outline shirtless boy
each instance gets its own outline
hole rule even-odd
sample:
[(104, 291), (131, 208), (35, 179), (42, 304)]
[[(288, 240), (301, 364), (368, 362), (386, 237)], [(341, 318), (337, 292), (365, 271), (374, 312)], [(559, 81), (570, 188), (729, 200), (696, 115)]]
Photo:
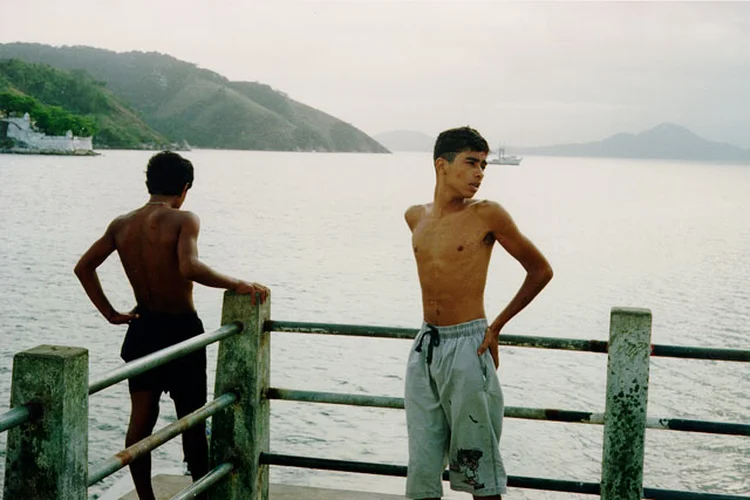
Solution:
[[(268, 289), (256, 283), (249, 283), (218, 273), (199, 260), (197, 246), (199, 219), (195, 214), (180, 209), (193, 182), (193, 167), (190, 161), (173, 152), (166, 151), (154, 155), (148, 163), (146, 184), (151, 197), (146, 204), (113, 220), (104, 233), (82, 256), (75, 267), (75, 272), (88, 296), (102, 315), (112, 324), (130, 324), (120, 354), (125, 361), (133, 360), (205, 332), (196, 311), (193, 300), (193, 281), (211, 287), (252, 294), (252, 301), (267, 299)], [(207, 399), (206, 352), (202, 349), (129, 380), (131, 412), (125, 446), (130, 446), (151, 434), (159, 414), (159, 400), (162, 392), (169, 392), (179, 418), (203, 406)], [(101, 286), (96, 269), (116, 250), (134, 293), (137, 305), (130, 313), (119, 313), (110, 303)], [(182, 439), (184, 453), (194, 481), (208, 473), (208, 453), (205, 426), (204, 422), (185, 432)], [(155, 498), (151, 483), (151, 456), (147, 455), (132, 462), (130, 468), (139, 500), (151, 500)]]
[[(505, 324), (530, 303), (552, 278), (552, 269), (543, 255), (519, 230), (509, 214), (497, 202), (473, 199), (483, 180), (489, 148), (487, 143), (477, 131), (466, 126), (443, 131), (436, 140), (433, 154), (436, 182), (433, 203), (411, 206), (404, 215), (412, 234), (412, 245), (422, 292), (423, 324), (410, 352), (405, 383), (405, 402), (409, 447), (409, 457), (406, 496), (413, 499), (439, 499), (443, 494), (441, 474), (448, 463), (451, 489), (471, 493), (475, 499), (498, 500), (506, 490), (507, 478), (499, 450), (504, 407), (503, 397), (496, 372), (498, 365), (498, 336)], [(490, 257), (496, 241), (526, 269), (526, 277), (517, 293), (503, 310), (488, 324), (484, 308), (484, 293)]]

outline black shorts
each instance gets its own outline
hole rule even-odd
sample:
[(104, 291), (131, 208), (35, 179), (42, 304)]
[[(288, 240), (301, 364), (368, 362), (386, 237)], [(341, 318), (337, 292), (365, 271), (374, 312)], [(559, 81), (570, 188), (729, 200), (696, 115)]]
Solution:
[[(177, 315), (144, 311), (139, 308), (136, 312), (140, 317), (130, 322), (121, 351), (121, 358), (127, 362), (136, 359), (186, 340), (204, 332), (203, 324), (195, 312)], [(203, 348), (129, 379), (129, 389), (131, 393), (143, 390), (169, 392), (172, 398), (183, 396), (205, 405), (207, 388), (206, 365), (206, 350)]]

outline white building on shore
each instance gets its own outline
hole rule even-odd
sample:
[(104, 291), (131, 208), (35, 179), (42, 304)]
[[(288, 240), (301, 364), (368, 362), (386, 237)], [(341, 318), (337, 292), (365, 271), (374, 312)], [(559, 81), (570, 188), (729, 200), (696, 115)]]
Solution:
[(16, 145), (11, 151), (19, 151), (24, 150), (45, 153), (69, 153), (93, 151), (92, 137), (75, 137), (70, 130), (65, 136), (48, 136), (40, 132), (33, 130), (29, 114), (25, 113), (23, 118), (0, 118), (0, 130), (6, 129), (6, 137), (15, 141)]

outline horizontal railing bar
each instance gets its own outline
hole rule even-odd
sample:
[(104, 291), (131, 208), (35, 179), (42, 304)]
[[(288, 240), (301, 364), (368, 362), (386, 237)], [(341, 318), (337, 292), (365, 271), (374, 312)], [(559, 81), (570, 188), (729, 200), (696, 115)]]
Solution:
[(87, 485), (91, 486), (124, 467), (137, 458), (149, 452), (187, 430), (204, 421), (209, 417), (237, 401), (237, 395), (233, 393), (226, 393), (200, 408), (125, 449), (113, 456), (101, 462), (89, 470)]
[[(410, 328), (303, 322), (268, 320), (264, 326), (266, 331), (290, 333), (323, 334), (380, 338), (403, 339), (413, 339), (418, 333), (417, 329)], [(601, 340), (589, 340), (532, 336), (509, 335), (503, 334), (498, 338), (501, 346), (539, 348), (602, 353), (607, 353), (608, 342)], [(743, 362), (750, 362), (750, 350), (663, 345), (652, 345), (652, 356), (659, 357), (673, 357), (677, 358)]]
[(646, 426), (649, 428), (690, 432), (696, 432), (712, 434), (750, 436), (750, 424), (733, 423), (683, 419), (671, 418), (660, 418), (648, 417)]
[(360, 336), (380, 338), (411, 339), (416, 337), (418, 330), (413, 328), (389, 327), (346, 324), (337, 324), (270, 320), (265, 322), (264, 327), (265, 331), (278, 332), (316, 334), (326, 334), (352, 336)]
[(189, 500), (206, 491), (225, 477), (231, 473), (234, 467), (231, 463), (223, 463), (210, 471), (210, 472), (171, 498), (171, 500)]
[(0, 432), (6, 431), (30, 421), (31, 420), (41, 414), (41, 409), (37, 404), (28, 403), (27, 404), (15, 407), (0, 415)]
[(89, 395), (92, 395), (121, 381), (143, 373), (149, 370), (202, 348), (208, 345), (239, 333), (243, 330), (243, 325), (239, 321), (223, 326), (214, 331), (201, 334), (179, 343), (129, 362), (118, 368), (109, 372), (89, 385)]
[(260, 455), (260, 464), (286, 466), (344, 472), (350, 472), (401, 477), (406, 477), (407, 467), (398, 465), (374, 463), (360, 462), (288, 455), (262, 452)]
[[(266, 331), (290, 333), (322, 334), (398, 339), (414, 339), (420, 330), (411, 328), (371, 326), (361, 325), (282, 321), (268, 320), (264, 326)], [(606, 352), (607, 341), (569, 339), (542, 337), (536, 337), (509, 335), (501, 335), (499, 344), (510, 346), (546, 348), (598, 352)]]
[[(407, 467), (398, 465), (338, 460), (296, 456), (270, 453), (261, 453), (260, 460), (262, 464), (316, 469), (400, 477), (406, 477)], [(574, 481), (508, 476), (508, 486), (522, 488), (589, 494), (599, 494), (599, 484)], [(443, 479), (448, 481), (448, 470), (443, 472)]]
[(499, 336), (499, 345), (511, 347), (522, 347), (552, 349), (601, 353), (607, 353), (608, 342), (600, 340), (590, 340), (533, 336), (507, 335), (504, 334)]
[[(260, 460), (262, 464), (359, 473), (400, 477), (406, 477), (407, 467), (398, 465), (338, 460), (296, 456), (271, 453), (260, 453)], [(508, 476), (508, 487), (596, 495), (600, 493), (600, 483), (517, 476)], [(643, 499), (654, 500), (750, 500), (749, 496), (742, 496), (681, 491), (652, 488), (644, 488)], [(443, 480), (449, 480), (449, 474), (447, 470), (443, 472)]]
[(712, 348), (685, 346), (661, 345), (652, 345), (652, 356), (661, 357), (667, 357), (689, 359), (696, 359), (741, 362), (750, 362), (750, 350), (734, 349)]
[(295, 390), (279, 388), (268, 388), (265, 392), (265, 397), (268, 399), (334, 404), (397, 409), (404, 409), (404, 398), (394, 397), (362, 395)]
[(750, 496), (740, 496), (736, 495), (694, 492), (671, 490), (652, 488), (643, 488), (643, 499), (650, 500), (750, 500)]
[[(268, 388), (265, 393), (266, 399), (318, 403), (335, 404), (396, 409), (404, 409), (404, 399), (397, 397), (321, 392), (285, 389), (281, 388)], [(694, 420), (648, 417), (646, 427), (654, 429), (695, 432), (729, 435), (745, 435), (750, 436), (750, 425), (746, 424), (717, 422)], [(552, 409), (506, 406), (503, 415), (507, 418), (602, 425), (604, 421), (604, 413)]]
[[(276, 388), (268, 388), (265, 393), (266, 399), (318, 403), (335, 404), (396, 409), (404, 409), (404, 398), (367, 395), (362, 395), (295, 390)], [(596, 424), (603, 424), (603, 414), (597, 413), (549, 409), (542, 409), (506, 406), (504, 412), (504, 417), (511, 418), (555, 421), (562, 422), (576, 422)]]

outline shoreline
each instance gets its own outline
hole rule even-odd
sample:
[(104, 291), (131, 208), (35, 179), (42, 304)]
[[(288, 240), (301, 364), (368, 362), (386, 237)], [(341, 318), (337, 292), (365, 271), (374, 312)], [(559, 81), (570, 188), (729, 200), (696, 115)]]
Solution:
[(98, 156), (102, 154), (92, 150), (59, 151), (11, 148), (12, 149), (0, 149), (0, 154), (38, 155), (67, 156)]

